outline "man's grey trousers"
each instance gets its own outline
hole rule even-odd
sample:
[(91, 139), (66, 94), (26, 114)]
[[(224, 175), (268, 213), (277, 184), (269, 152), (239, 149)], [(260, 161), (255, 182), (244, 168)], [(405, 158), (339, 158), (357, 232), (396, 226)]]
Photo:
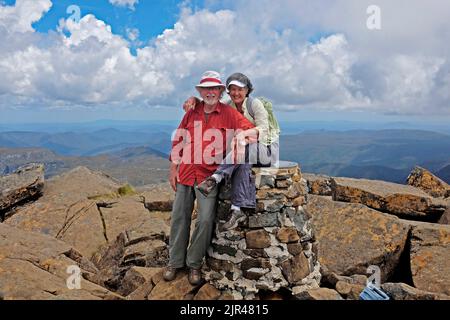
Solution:
[[(210, 244), (211, 240), (216, 212), (216, 201), (218, 190), (217, 185), (207, 197), (204, 196), (194, 187), (178, 184), (172, 212), (171, 221), (171, 228), (169, 248), (169, 266), (176, 268), (181, 268), (186, 265), (190, 268), (199, 269), (202, 265), (203, 259)], [(191, 242), (189, 247), (191, 219), (195, 199), (197, 198), (198, 214)]]

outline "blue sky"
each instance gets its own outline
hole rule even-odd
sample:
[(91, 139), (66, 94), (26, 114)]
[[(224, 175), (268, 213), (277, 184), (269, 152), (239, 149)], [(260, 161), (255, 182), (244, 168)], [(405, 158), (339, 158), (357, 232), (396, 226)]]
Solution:
[[(99, 119), (151, 119), (172, 120), (181, 117), (181, 104), (188, 97), (196, 94), (194, 87), (203, 72), (212, 69), (222, 72), (223, 78), (236, 71), (245, 72), (253, 81), (256, 88), (255, 95), (264, 96), (273, 101), (280, 119), (290, 120), (425, 121), (450, 120), (450, 2), (438, 0), (411, 0), (406, 7), (399, 1), (377, 0), (381, 13), (379, 30), (370, 29), (366, 23), (371, 17), (367, 10), (373, 1), (364, 0), (309, 1), (305, 0), (281, 0), (275, 5), (271, 0), (193, 0), (187, 1), (165, 0), (0, 0), (0, 96), (1, 122), (60, 121), (85, 121)], [(80, 8), (81, 20), (76, 23), (68, 20), (67, 8), (73, 4)], [(119, 6), (118, 2), (135, 2), (134, 6)], [(419, 14), (422, 23), (416, 23)]]
[(107, 22), (112, 28), (113, 33), (125, 36), (127, 28), (137, 28), (140, 33), (139, 39), (144, 42), (148, 42), (152, 38), (160, 34), (167, 28), (172, 28), (177, 19), (180, 1), (173, 0), (157, 1), (142, 1), (136, 5), (134, 10), (127, 7), (119, 7), (113, 5), (106, 0), (84, 0), (80, 1), (66, 0), (59, 0), (54, 2), (52, 9), (38, 22), (34, 24), (37, 31), (42, 32), (46, 32), (49, 30), (55, 30), (60, 18), (70, 16), (66, 12), (67, 8), (75, 3), (80, 8), (81, 16), (88, 14), (94, 14), (97, 18)]
[[(126, 6), (119, 6), (111, 4), (108, 0), (54, 0), (51, 10), (40, 20), (33, 24), (35, 30), (42, 33), (46, 33), (50, 30), (56, 31), (60, 18), (68, 18), (71, 14), (67, 14), (67, 10), (71, 5), (75, 5), (80, 8), (81, 16), (89, 14), (93, 14), (99, 19), (107, 22), (112, 28), (112, 32), (126, 37), (128, 28), (135, 28), (139, 30), (139, 40), (145, 43), (161, 33), (168, 28), (172, 28), (178, 17), (180, 10), (180, 5), (184, 2), (177, 0), (166, 0), (162, 1), (148, 0), (142, 0), (135, 5), (133, 10)], [(190, 7), (198, 9), (203, 8), (204, 2), (203, 0), (190, 1)], [(14, 5), (17, 0), (4, 0), (5, 4), (10, 5)]]

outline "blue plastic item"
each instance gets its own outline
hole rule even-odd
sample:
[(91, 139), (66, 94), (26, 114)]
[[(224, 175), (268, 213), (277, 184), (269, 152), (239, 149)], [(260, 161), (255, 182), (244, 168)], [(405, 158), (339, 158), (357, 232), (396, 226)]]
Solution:
[(361, 292), (360, 296), (360, 300), (390, 300), (389, 296), (382, 290), (374, 285), (373, 283), (368, 283), (365, 289)]

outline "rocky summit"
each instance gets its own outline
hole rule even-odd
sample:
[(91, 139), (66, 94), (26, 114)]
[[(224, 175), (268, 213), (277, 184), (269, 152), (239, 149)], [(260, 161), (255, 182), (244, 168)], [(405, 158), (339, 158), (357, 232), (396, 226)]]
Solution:
[[(0, 299), (75, 300), (225, 300), (234, 299), (357, 300), (369, 281), (378, 281), (382, 290), (395, 300), (450, 300), (450, 202), (447, 185), (424, 168), (415, 168), (404, 185), (371, 180), (324, 176), (302, 173), (299, 164), (286, 162), (277, 168), (255, 168), (253, 172), (257, 197), (257, 209), (246, 211), (247, 217), (235, 229), (224, 231), (219, 227), (229, 218), (229, 188), (222, 186), (218, 202), (214, 234), (202, 271), (205, 281), (196, 286), (189, 284), (186, 270), (180, 271), (174, 281), (163, 281), (162, 270), (167, 264), (170, 229), (170, 214), (175, 194), (167, 183), (134, 188), (103, 173), (81, 167), (44, 181), (44, 165), (35, 164), (27, 165), (0, 178), (0, 241)], [(197, 221), (194, 208), (192, 226)]]

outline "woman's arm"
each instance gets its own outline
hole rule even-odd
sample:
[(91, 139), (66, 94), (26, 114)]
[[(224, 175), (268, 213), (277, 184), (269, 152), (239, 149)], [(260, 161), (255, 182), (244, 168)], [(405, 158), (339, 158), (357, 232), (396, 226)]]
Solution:
[(184, 111), (187, 112), (190, 110), (195, 108), (196, 104), (200, 102), (200, 100), (196, 97), (190, 97), (184, 102), (183, 107)]

